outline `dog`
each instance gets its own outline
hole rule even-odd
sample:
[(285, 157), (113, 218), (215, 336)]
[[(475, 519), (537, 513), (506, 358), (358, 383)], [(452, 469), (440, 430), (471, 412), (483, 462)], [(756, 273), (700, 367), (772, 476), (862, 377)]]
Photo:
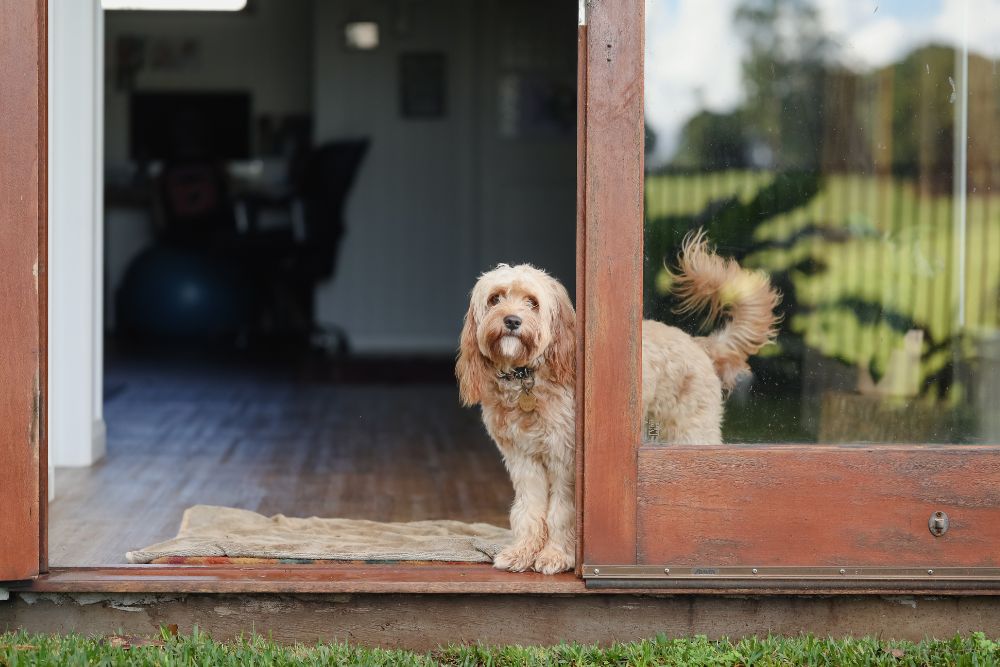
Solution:
[[(481, 276), (473, 288), (463, 326), (456, 367), (461, 403), (466, 406), (481, 405), (483, 423), (500, 451), (516, 494), (509, 517), (514, 540), (494, 558), (495, 568), (517, 572), (531, 569), (548, 575), (575, 568), (575, 558), (575, 311), (566, 289), (556, 279), (534, 266), (501, 264)], [(781, 298), (765, 275), (740, 268), (737, 262), (721, 258), (710, 250), (703, 232), (688, 234), (681, 247), (678, 272), (671, 274), (673, 291), (679, 300), (678, 313), (705, 312), (708, 323), (726, 317), (726, 324), (706, 337), (694, 337), (674, 327), (650, 320), (642, 323), (642, 400), (645, 419), (659, 430), (658, 441), (673, 444), (720, 444), (724, 398), (750, 369), (746, 360), (775, 338), (778, 319), (774, 312)]]

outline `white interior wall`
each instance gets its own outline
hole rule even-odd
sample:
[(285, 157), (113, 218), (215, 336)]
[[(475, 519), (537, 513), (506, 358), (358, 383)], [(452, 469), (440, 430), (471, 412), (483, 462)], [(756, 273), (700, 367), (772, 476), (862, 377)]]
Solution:
[(503, 261), (511, 264), (527, 262), (543, 268), (561, 280), (575, 300), (576, 182), (576, 140), (575, 127), (557, 129), (523, 127), (520, 135), (511, 136), (500, 128), (505, 124), (500, 112), (511, 100), (500, 95), (501, 88), (511, 82), (513, 76), (536, 77), (568, 87), (570, 114), (575, 108), (577, 5), (568, 0), (555, 0), (540, 3), (534, 0), (487, 0), (481, 3), (477, 26), (480, 69), (478, 83), (482, 106), (482, 122), (479, 142), (480, 160), (480, 265), (487, 267)]
[[(203, 45), (201, 66), (189, 72), (141, 71), (135, 82), (139, 89), (251, 88), (256, 112), (313, 112), (315, 141), (364, 136), (373, 140), (350, 198), (337, 274), (316, 293), (318, 319), (345, 328), (357, 352), (451, 354), (455, 348), (469, 290), (478, 274), (499, 262), (530, 262), (556, 273), (573, 293), (575, 257), (575, 135), (508, 137), (500, 132), (498, 89), (504, 76), (537, 68), (560, 69), (575, 81), (576, 5), (566, 0), (539, 5), (524, 0), (468, 2), (464, 0), (259, 0), (252, 15), (153, 15), (149, 13), (108, 13), (107, 46), (112, 50), (119, 35), (199, 37)], [(442, 51), (447, 57), (447, 112), (441, 119), (402, 119), (399, 108), (399, 56), (404, 52)], [(119, 209), (108, 212), (107, 296), (131, 259), (152, 237), (147, 214), (141, 209)], [(106, 149), (110, 165), (123, 164), (127, 157), (127, 94), (114, 88), (110, 81), (106, 94)], [(344, 21), (372, 19), (380, 23), (382, 43), (374, 52), (347, 52), (341, 44)]]
[(105, 453), (105, 435), (102, 414), (102, 376), (101, 299), (103, 158), (102, 153), (103, 18), (99, 0), (50, 0), (49, 17), (49, 328), (48, 427), (49, 461), (52, 466), (88, 466)]
[[(499, 132), (500, 79), (514, 71), (529, 71), (540, 63), (566, 70), (575, 58), (574, 6), (565, 0), (540, 7), (525, 0), (466, 2), (460, 0), (372, 1), (355, 5), (329, 0), (259, 0), (255, 11), (244, 15), (114, 14), (105, 23), (98, 0), (49, 0), (50, 294), (49, 425), (50, 465), (87, 465), (104, 455), (102, 410), (102, 233), (104, 153), (112, 169), (127, 164), (127, 94), (104, 84), (104, 56), (122, 34), (200, 36), (204, 48), (200, 67), (188, 72), (152, 71), (140, 73), (136, 84), (147, 89), (252, 89), (257, 113), (313, 112), (317, 140), (368, 135), (374, 142), (348, 207), (348, 230), (336, 279), (319, 289), (319, 317), (345, 327), (358, 351), (449, 353), (454, 350), (468, 291), (478, 273), (499, 261), (530, 261), (560, 276), (573, 294), (574, 257), (575, 143), (572, 136), (508, 137)], [(406, 51), (443, 51), (448, 57), (448, 111), (443, 119), (412, 120), (399, 117), (398, 55)], [(108, 266), (121, 268), (148, 239), (148, 217), (139, 210), (108, 212)], [(383, 25), (383, 46), (374, 53), (348, 53), (340, 48), (342, 23), (347, 19), (376, 18)]]
[[(477, 123), (474, 91), (473, 4), (448, 0), (429, 0), (416, 4), (403, 19), (405, 30), (394, 29), (406, 4), (388, 0), (371, 0), (361, 9), (348, 3), (316, 0), (315, 128), (317, 142), (346, 137), (368, 137), (372, 142), (347, 206), (346, 229), (335, 277), (317, 291), (318, 319), (345, 327), (357, 352), (448, 352), (454, 348), (461, 322), (463, 301), (479, 265), (474, 249), (478, 222), (475, 187)], [(402, 52), (443, 52), (447, 59), (446, 115), (433, 119), (407, 119), (400, 114), (398, 62)], [(348, 17), (375, 19), (382, 27), (380, 48), (370, 52), (348, 52), (342, 46), (341, 30)]]
[[(502, 75), (530, 70), (549, 60), (567, 59), (569, 80), (575, 81), (577, 5), (564, 1), (542, 8), (531, 2), (438, 0), (404, 3), (388, 0), (371, 0), (363, 5), (316, 0), (314, 90), (317, 140), (368, 135), (374, 141), (349, 202), (338, 274), (317, 294), (319, 318), (344, 326), (358, 352), (450, 354), (455, 350), (469, 292), (478, 274), (501, 261), (512, 263), (528, 261), (556, 273), (573, 293), (575, 268), (575, 135), (513, 138), (500, 135), (498, 91)], [(398, 59), (402, 52), (443, 51), (448, 57), (448, 112), (443, 119), (413, 120), (400, 117)], [(383, 28), (383, 43), (376, 52), (352, 53), (342, 49), (340, 31), (347, 18), (377, 20)], [(401, 19), (407, 31), (394, 30)], [(565, 31), (552, 25), (564, 20)], [(508, 57), (521, 49), (522, 58)]]
[[(502, 75), (550, 58), (574, 57), (574, 39), (551, 39), (546, 25), (573, 25), (573, 6), (565, 1), (531, 15), (533, 4), (524, 1), (468, 3), (455, 0), (375, 1), (355, 6), (323, 0), (259, 0), (256, 11), (245, 15), (184, 15), (115, 14), (105, 23), (99, 0), (49, 0), (49, 270), (49, 466), (91, 464), (105, 454), (102, 408), (102, 237), (104, 153), (112, 169), (127, 161), (127, 98), (125, 92), (105, 86), (104, 55), (122, 34), (200, 36), (204, 47), (200, 68), (194, 72), (150, 71), (139, 74), (138, 87), (166, 89), (252, 89), (256, 113), (314, 112), (317, 140), (368, 135), (374, 142), (349, 205), (347, 234), (338, 275), (317, 294), (320, 318), (345, 326), (358, 351), (449, 353), (454, 350), (468, 291), (478, 273), (499, 261), (531, 261), (561, 277), (573, 293), (575, 144), (571, 135), (527, 140), (500, 136), (497, 92)], [(404, 51), (443, 51), (448, 57), (448, 112), (442, 119), (412, 120), (399, 117), (398, 56)], [(142, 213), (108, 211), (107, 265), (121, 269), (148, 238), (148, 221)], [(375, 53), (348, 53), (339, 48), (341, 26), (346, 19), (377, 18), (383, 25), (384, 43)], [(539, 24), (528, 41), (511, 47), (509, 41), (526, 23)], [(510, 59), (523, 47), (532, 51), (534, 60)]]

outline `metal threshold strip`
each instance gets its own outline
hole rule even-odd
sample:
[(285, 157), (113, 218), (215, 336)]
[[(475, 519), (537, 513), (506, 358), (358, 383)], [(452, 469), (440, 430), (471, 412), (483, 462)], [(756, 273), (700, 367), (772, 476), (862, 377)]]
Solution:
[(660, 588), (664, 589), (717, 588), (761, 589), (770, 588), (792, 588), (806, 590), (810, 588), (837, 589), (864, 588), (916, 588), (920, 589), (989, 588), (1000, 590), (1000, 567), (870, 567), (848, 566), (839, 567), (735, 566), (707, 566), (583, 565), (583, 576), (589, 588)]

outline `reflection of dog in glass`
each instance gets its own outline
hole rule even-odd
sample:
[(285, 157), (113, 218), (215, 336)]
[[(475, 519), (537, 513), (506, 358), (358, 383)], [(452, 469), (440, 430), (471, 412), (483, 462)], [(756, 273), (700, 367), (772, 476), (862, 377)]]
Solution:
[[(510, 266), (503, 264), (481, 276), (472, 292), (464, 324), (456, 370), (463, 405), (481, 404), (485, 426), (500, 450), (514, 486), (515, 497), (510, 516), (514, 542), (496, 556), (495, 567), (515, 571), (532, 569), (549, 574), (574, 568), (575, 557), (574, 462), (575, 431), (575, 313), (566, 289), (555, 279), (530, 265)], [(679, 272), (673, 276), (673, 290), (680, 300), (680, 312), (707, 311), (707, 320), (726, 317), (727, 324), (707, 337), (695, 337), (656, 321), (642, 323), (643, 407), (646, 419), (658, 426), (660, 440), (676, 444), (720, 444), (723, 397), (748, 370), (747, 359), (773, 338), (777, 319), (773, 311), (780, 298), (764, 275), (744, 270), (711, 252), (701, 232), (686, 238), (679, 259)]]

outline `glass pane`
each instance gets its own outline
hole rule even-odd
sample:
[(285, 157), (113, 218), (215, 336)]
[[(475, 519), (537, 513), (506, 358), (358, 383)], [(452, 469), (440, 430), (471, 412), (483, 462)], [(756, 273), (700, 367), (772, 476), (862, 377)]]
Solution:
[[(1000, 31), (1000, 0), (718, 0), (649, 0), (647, 16), (644, 316), (708, 338), (691, 341), (648, 321), (644, 326), (644, 389), (648, 440), (667, 442), (711, 442), (720, 416), (710, 397), (719, 395), (718, 372), (736, 373), (746, 352), (755, 351), (766, 328), (766, 295), (748, 275), (731, 272), (712, 280), (713, 260), (691, 257), (688, 279), (676, 272), (683, 238), (700, 228), (717, 253), (765, 275), (782, 296), (776, 340), (749, 357), (749, 370), (734, 380), (724, 406), (722, 437), (725, 442), (1000, 442)], [(714, 303), (722, 309), (717, 323), (706, 326), (710, 308), (692, 307)]]

